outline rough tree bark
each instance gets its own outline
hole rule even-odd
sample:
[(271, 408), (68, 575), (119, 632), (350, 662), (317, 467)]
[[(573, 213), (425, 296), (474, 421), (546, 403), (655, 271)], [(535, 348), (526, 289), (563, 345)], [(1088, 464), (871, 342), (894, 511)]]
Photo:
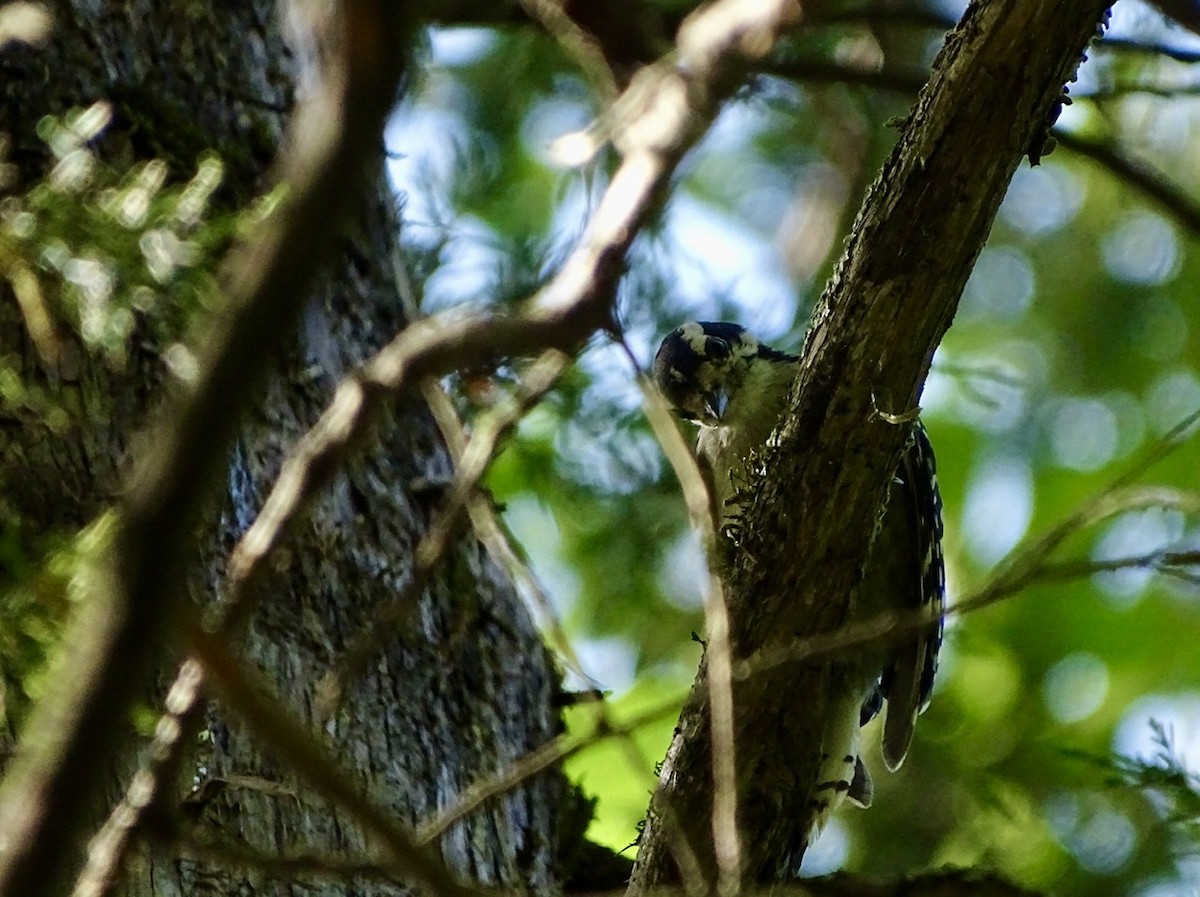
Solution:
[[(1025, 153), (1040, 153), (1052, 106), (1109, 6), (1107, 0), (1081, 0), (1049, 4), (1034, 0), (976, 0), (952, 32), (882, 174), (869, 192), (837, 271), (814, 315), (798, 380), (776, 445), (768, 452), (726, 587), (733, 654), (744, 676), (735, 685), (736, 794), (741, 853), (735, 880), (759, 882), (785, 877), (799, 855), (813, 814), (807, 798), (817, 774), (825, 713), (823, 679), (829, 668), (813, 662), (762, 665), (768, 655), (836, 628), (846, 617), (869, 547), (871, 527), (906, 435), (879, 413), (903, 415), (914, 408), (934, 350), (951, 322), (959, 297), (1012, 174)], [(679, 722), (647, 823), (630, 891), (633, 895), (678, 878), (676, 859), (681, 841), (694, 853), (699, 873), (711, 888), (718, 881), (714, 834), (714, 763), (710, 704), (703, 667)]]
[[(46, 160), (33, 131), (40, 116), (108, 99), (116, 115), (99, 148), (107, 158), (127, 162), (161, 156), (179, 177), (189, 172), (202, 150), (216, 149), (228, 166), (223, 201), (241, 206), (261, 189), (291, 104), (298, 67), (270, 1), (212, 6), (183, 2), (55, 3), (56, 32), (45, 49), (10, 48), (0, 55), (0, 130), (12, 137), (12, 158), (27, 178), (41, 174)], [(557, 674), (510, 582), (473, 539), (463, 539), (425, 592), (415, 625), (402, 632), (346, 697), (324, 734), (367, 792), (405, 821), (416, 821), (449, 804), (465, 787), (555, 736)], [(240, 650), (268, 675), (288, 705), (310, 716), (316, 684), (345, 647), (397, 593), (410, 574), (411, 553), (452, 467), (427, 410), (409, 401), (380, 424), (373, 445), (339, 479), (282, 556)], [(191, 584), (200, 600), (210, 600), (221, 576), (220, 557), (252, 520), (288, 446), (316, 418), (339, 378), (406, 324), (395, 278), (398, 228), (388, 191), (378, 171), (368, 210), (340, 242), (337, 261), (308, 304), (301, 327), (232, 451), (224, 510), (213, 514), (201, 537)], [(0, 352), (17, 361), (22, 376), (55, 392), (76, 413), (67, 432), (52, 435), (34, 421), (0, 429), (0, 502), (36, 535), (76, 530), (112, 501), (161, 373), (155, 353), (135, 351), (128, 369), (117, 373), (86, 357), (68, 376), (43, 369), (11, 296), (0, 296)], [(187, 769), (202, 781), (245, 777), (282, 785), (282, 789), (228, 786), (201, 807), (198, 824), (211, 837), (276, 853), (362, 848), (360, 836), (339, 812), (313, 796), (217, 709), (211, 717), (211, 737)], [(555, 886), (556, 829), (563, 781), (551, 771), (495, 801), (450, 830), (439, 845), (450, 868), (483, 883), (543, 894)], [(267, 882), (155, 851), (137, 857), (124, 886), (128, 894), (259, 893)], [(321, 894), (393, 892), (394, 888), (326, 884)], [(45, 874), (67, 874), (80, 863), (76, 854)], [(110, 770), (116, 790), (131, 770)], [(172, 658), (163, 645), (156, 653), (163, 663)]]

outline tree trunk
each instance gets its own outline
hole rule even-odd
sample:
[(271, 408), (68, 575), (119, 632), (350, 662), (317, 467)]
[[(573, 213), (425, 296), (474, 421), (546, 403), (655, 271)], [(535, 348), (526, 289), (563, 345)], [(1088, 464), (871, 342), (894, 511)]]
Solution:
[[(176, 178), (190, 174), (201, 151), (215, 148), (227, 166), (222, 201), (240, 207), (261, 190), (285, 123), (299, 69), (270, 1), (210, 5), (136, 0), (127, 4), (57, 3), (53, 39), (45, 48), (8, 47), (0, 55), (0, 129), (12, 137), (11, 159), (28, 180), (45, 172), (46, 156), (33, 132), (40, 117), (107, 99), (114, 108), (114, 122), (99, 140), (100, 154), (121, 164), (162, 157)], [(324, 732), (335, 753), (372, 799), (413, 823), (454, 802), (462, 789), (557, 735), (557, 671), (508, 579), (474, 539), (463, 538), (430, 583), (413, 618), (348, 693)], [(311, 718), (317, 681), (411, 576), (412, 551), (453, 468), (426, 408), (404, 403), (377, 427), (377, 439), (337, 480), (277, 562), (240, 651), (265, 673), (289, 708)], [(398, 225), (381, 172), (367, 212), (341, 244), (336, 263), (308, 304), (302, 326), (228, 461), (228, 495), (201, 534), (193, 584), (201, 601), (211, 600), (220, 582), (224, 555), (252, 520), (290, 445), (316, 419), (338, 379), (406, 324), (396, 279)], [(0, 428), (0, 509), (19, 518), (33, 535), (75, 531), (111, 503), (161, 377), (157, 352), (135, 351), (122, 372), (89, 357), (53, 373), (42, 366), (11, 295), (0, 297), (0, 354), (14, 359), (24, 380), (44, 387), (75, 412), (65, 433), (33, 424)], [(216, 710), (187, 775), (227, 782), (201, 809), (198, 825), (206, 838), (274, 853), (328, 853), (364, 846), (354, 826), (258, 749), (251, 733)], [(564, 782), (552, 771), (486, 805), (442, 837), (441, 852), (451, 869), (483, 883), (543, 894), (556, 888), (554, 837)], [(233, 872), (155, 850), (138, 854), (125, 881), (127, 894), (319, 892), (281, 881), (268, 886), (263, 873)], [(319, 893), (394, 893), (394, 887), (324, 883)], [(132, 768), (114, 771), (114, 800)], [(78, 868), (77, 856), (50, 874)], [(164, 674), (174, 658), (163, 650)]]

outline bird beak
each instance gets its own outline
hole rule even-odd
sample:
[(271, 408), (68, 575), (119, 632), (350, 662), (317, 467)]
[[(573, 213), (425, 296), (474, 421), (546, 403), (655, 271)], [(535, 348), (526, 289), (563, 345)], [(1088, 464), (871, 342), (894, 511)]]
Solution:
[(705, 408), (708, 413), (714, 420), (718, 420), (722, 419), (727, 409), (729, 399), (728, 394), (724, 389), (717, 389), (708, 394), (705, 399)]

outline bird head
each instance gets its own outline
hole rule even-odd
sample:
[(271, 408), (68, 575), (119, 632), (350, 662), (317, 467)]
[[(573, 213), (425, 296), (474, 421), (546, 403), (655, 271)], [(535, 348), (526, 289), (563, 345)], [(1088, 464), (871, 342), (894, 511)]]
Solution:
[(736, 405), (761, 380), (780, 381), (786, 386), (789, 380), (785, 378), (755, 376), (780, 363), (794, 363), (797, 359), (761, 344), (756, 337), (740, 325), (724, 322), (688, 322), (675, 329), (664, 338), (654, 360), (653, 371), (656, 385), (680, 416), (704, 426), (720, 426), (731, 413), (731, 406)]

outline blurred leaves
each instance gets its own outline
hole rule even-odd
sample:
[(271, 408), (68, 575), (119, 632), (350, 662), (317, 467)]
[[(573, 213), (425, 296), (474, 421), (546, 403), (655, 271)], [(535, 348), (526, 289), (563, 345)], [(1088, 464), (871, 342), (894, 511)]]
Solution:
[(46, 662), (59, 639), (62, 624), (71, 605), (88, 593), (88, 577), (96, 574), (95, 560), (100, 556), (112, 523), (111, 515), (104, 515), (73, 537), (52, 536), (36, 541), (23, 531), (19, 519), (6, 518), (0, 532), (0, 658), (0, 730), (16, 731), (32, 701), (41, 693), (45, 676), (50, 674)]
[[(60, 387), (79, 377), (80, 353), (94, 354), (114, 369), (126, 369), (134, 359), (177, 361), (188, 356), (177, 342), (192, 319), (206, 309), (216, 289), (215, 263), (239, 229), (253, 225), (279, 197), (271, 196), (240, 214), (215, 210), (211, 200), (222, 179), (223, 165), (214, 154), (199, 158), (195, 173), (184, 183), (168, 183), (166, 163), (153, 159), (121, 171), (103, 160), (94, 146), (111, 119), (108, 104), (98, 103), (88, 108), (41, 119), (37, 131), (55, 160), (44, 177), (19, 169), (7, 158), (8, 140), (0, 134), (0, 290), (11, 291), (37, 362), (0, 355), (0, 426), (38, 426), (52, 438), (67, 431), (80, 409)], [(45, 661), (106, 525), (104, 517), (77, 534), (31, 534), (8, 503), (0, 502), (0, 667), (2, 726), (14, 727), (39, 689)]]
[[(1196, 582), (1145, 568), (1041, 579), (1015, 597), (950, 622), (936, 693), (902, 772), (878, 776), (871, 811), (844, 810), (828, 836), (845, 838), (845, 867), (886, 878), (946, 863), (985, 866), (1056, 895), (1177, 893), (1200, 886), (1200, 874), (1179, 855), (1196, 847), (1196, 772), (1200, 767), (1200, 607)], [(1017, 544), (1062, 520), (1200, 404), (1200, 240), (1170, 210), (1097, 160), (1061, 147), (1038, 167), (1019, 169), (921, 397), (945, 501), (951, 598), (983, 586)], [(685, 165), (656, 225), (635, 242), (614, 325), (644, 367), (662, 334), (685, 319), (737, 319), (779, 348), (798, 349), (812, 302), (835, 263), (861, 197), (895, 140), (891, 122), (909, 107), (913, 74), (925, 71), (941, 42), (946, 3), (913, 3), (908, 21), (891, 4), (830, 5), (830, 18), (783, 47), (771, 70), (741, 91)], [(487, 484), (574, 640), (589, 686), (611, 691), (610, 711), (619, 718), (686, 690), (697, 668), (705, 565), (674, 481), (641, 416), (631, 363), (610, 342), (595, 340), (492, 464)], [(556, 168), (547, 149), (558, 136), (584, 128), (604, 109), (562, 47), (533, 28), (429, 31), (422, 69), (388, 131), (389, 169), (400, 197), (408, 259), (424, 308), (518, 303), (535, 292), (586, 222), (612, 165), (605, 152), (581, 170)], [(63, 366), (73, 340), (119, 367), (145, 344), (163, 350), (212, 294), (212, 261), (245, 220), (209, 208), (223, 166), (206, 156), (186, 184), (171, 184), (158, 161), (116, 172), (91, 149), (108, 113), (100, 106), (43, 122), (41, 132), (58, 161), (47, 177), (27, 187), (0, 151), (0, 274), (17, 296), (29, 335), (48, 364)], [(1058, 125), (1164, 171), (1193, 204), (1200, 195), (1200, 120), (1194, 40), (1133, 0), (1116, 5), (1113, 36), (1093, 49)], [(0, 663), (24, 674), (38, 665), (69, 588), (79, 545), (33, 545), (16, 520), (3, 520)], [(613, 741), (572, 758), (569, 771), (600, 802), (591, 835), (620, 850), (633, 841), (673, 720), (637, 734), (637, 751)], [(1084, 562), (1200, 548), (1200, 519), (1177, 509), (1133, 509), (1073, 537), (1068, 557)], [(0, 358), (0, 416), (55, 425), (56, 405)], [(456, 399), (468, 420), (513, 383), (512, 368), (456, 376)], [(1193, 439), (1144, 479), (1179, 490), (1200, 489), (1199, 444)], [(6, 673), (6, 706), (12, 714), (27, 681)], [(1133, 748), (1157, 736), (1162, 755), (1143, 762)], [(585, 729), (595, 709), (570, 710), (567, 724)], [(1178, 822), (1180, 840), (1155, 837), (1164, 822)], [(1078, 756), (1124, 758), (1080, 764)]]
[(215, 289), (212, 273), (218, 254), (227, 246), (240, 223), (250, 225), (261, 212), (254, 209), (242, 218), (214, 212), (209, 203), (222, 178), (223, 165), (214, 154), (200, 158), (195, 174), (184, 184), (167, 184), (167, 164), (155, 159), (121, 172), (104, 163), (91, 147), (109, 122), (111, 112), (105, 103), (59, 117), (47, 116), (40, 121), (37, 132), (57, 160), (45, 178), (18, 192), (12, 192), (24, 175), (4, 159), (4, 143), (0, 140), (0, 276), (7, 280), (18, 301), (30, 335), (45, 365), (70, 376), (71, 352), (63, 327), (79, 338), (85, 351), (102, 354), (112, 366), (124, 366), (130, 353), (142, 347), (159, 351), (182, 331), (191, 315), (203, 308)]
[[(1020, 541), (1062, 520), (1200, 404), (1200, 244), (1169, 210), (1100, 163), (1060, 148), (1037, 168), (1020, 168), (921, 398), (945, 497), (952, 597), (975, 591)], [(1199, 882), (1152, 834), (1155, 818), (1140, 798), (1106, 792), (1097, 770), (1066, 758), (1064, 748), (1107, 755), (1147, 726), (1137, 710), (1148, 696), (1200, 692), (1194, 646), (1200, 625), (1195, 583), (1147, 568), (1042, 579), (1013, 598), (951, 622), (936, 694), (902, 773), (876, 776), (877, 798), (870, 812), (843, 811), (834, 837), (847, 837), (846, 867), (883, 877), (953, 861), (992, 867), (1033, 887), (1061, 894), (1128, 893)], [(782, 49), (773, 69), (740, 92), (690, 159), (656, 227), (635, 244), (620, 303), (623, 337), (644, 366), (664, 332), (686, 319), (737, 319), (780, 348), (799, 348), (812, 298), (832, 268), (861, 197), (895, 138), (889, 121), (909, 107), (912, 74), (924, 71), (940, 44), (944, 4), (923, 4), (875, 22), (870, 4), (841, 8)], [(704, 567), (674, 482), (649, 439), (627, 361), (599, 341), (585, 349), (573, 377), (525, 421), (492, 470), (489, 484), (571, 633), (592, 683), (612, 690), (614, 709), (687, 686), (696, 668)], [(544, 150), (556, 136), (584, 127), (598, 111), (579, 72), (551, 39), (524, 32), (433, 32), (427, 74), (399, 118), (438, 122), (436, 139), (398, 123), (391, 147), (405, 156), (392, 169), (414, 223), (407, 239), (425, 247), (433, 208), (442, 263), (479, 268), (456, 294), (442, 272), (426, 281), (426, 302), (513, 301), (521, 292), (497, 285), (533, 285), (578, 230), (607, 171), (604, 158), (583, 170), (555, 169)], [(1196, 42), (1141, 5), (1119, 3), (1110, 41), (1093, 48), (1059, 126), (1120, 145), (1123, 152), (1165, 172), (1186, 196), (1200, 196), (1200, 105), (1190, 89), (1194, 65), (1153, 51), (1158, 45), (1186, 49)], [(1129, 511), (1071, 538), (1060, 558), (1086, 564), (1146, 553), (1196, 550), (1200, 521), (1187, 512), (1151, 508)], [(648, 789), (616, 744), (573, 759), (571, 771), (601, 801), (592, 834), (618, 849), (632, 841)], [(1140, 481), (1185, 490), (1200, 487), (1194, 438)], [(878, 72), (839, 84), (837, 71)], [(508, 252), (533, 238), (540, 252)]]

